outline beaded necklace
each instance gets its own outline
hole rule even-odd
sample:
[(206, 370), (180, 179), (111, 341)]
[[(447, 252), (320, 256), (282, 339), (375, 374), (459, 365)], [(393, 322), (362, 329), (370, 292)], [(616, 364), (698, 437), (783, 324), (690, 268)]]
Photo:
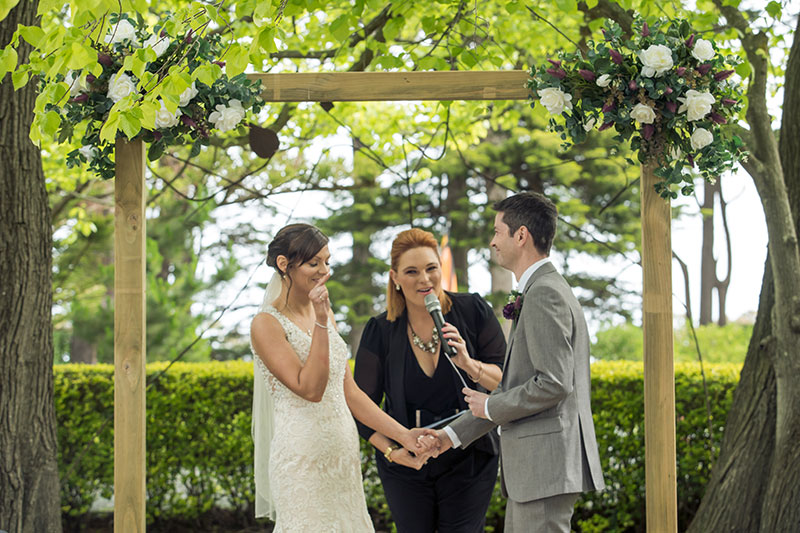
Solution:
[(435, 324), (432, 330), (432, 336), (431, 341), (425, 342), (418, 336), (411, 325), (410, 320), (408, 324), (412, 337), (412, 343), (423, 351), (433, 354), (437, 351), (439, 343), (439, 336)]

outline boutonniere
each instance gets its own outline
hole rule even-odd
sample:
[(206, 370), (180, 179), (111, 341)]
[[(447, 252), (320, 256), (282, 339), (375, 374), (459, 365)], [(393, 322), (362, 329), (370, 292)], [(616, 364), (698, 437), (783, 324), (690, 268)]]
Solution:
[(508, 297), (507, 304), (503, 308), (503, 314), (504, 318), (516, 320), (519, 316), (522, 307), (523, 297), (520, 291), (512, 290)]

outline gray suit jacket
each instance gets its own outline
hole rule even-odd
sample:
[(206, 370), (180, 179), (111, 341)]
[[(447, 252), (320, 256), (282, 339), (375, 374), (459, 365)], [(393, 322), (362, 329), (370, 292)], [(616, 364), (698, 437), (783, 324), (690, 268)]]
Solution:
[(499, 425), (501, 429), (500, 443), (503, 478), (508, 497), (517, 502), (526, 502), (563, 494), (603, 489), (604, 485), (590, 406), (590, 341), (582, 309), (567, 283), (551, 264), (547, 263), (537, 269), (524, 287), (521, 313), (510, 335), (502, 381), (488, 399), (488, 410), (492, 420), (479, 419), (467, 413), (452, 423), (451, 427), (465, 446)]

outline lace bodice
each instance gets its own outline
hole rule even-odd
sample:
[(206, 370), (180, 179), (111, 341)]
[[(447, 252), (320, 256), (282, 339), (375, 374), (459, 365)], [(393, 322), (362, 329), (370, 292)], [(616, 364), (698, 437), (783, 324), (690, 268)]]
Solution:
[[(361, 476), (359, 446), (355, 425), (345, 400), (343, 384), (349, 352), (348, 347), (330, 322), (328, 332), (330, 350), (329, 379), (321, 401), (311, 402), (298, 396), (271, 374), (259, 357), (256, 363), (273, 397), (275, 430), (269, 457), (269, 477), (277, 513), (275, 532), (372, 532), (373, 528), (366, 507)], [(283, 327), (287, 340), (303, 364), (307, 360), (311, 344), (311, 336), (270, 305), (265, 311), (275, 317)]]

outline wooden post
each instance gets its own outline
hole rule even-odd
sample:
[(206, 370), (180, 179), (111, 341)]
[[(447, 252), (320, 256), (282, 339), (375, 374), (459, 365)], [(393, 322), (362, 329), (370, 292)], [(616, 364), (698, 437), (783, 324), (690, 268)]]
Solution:
[(671, 252), (671, 221), (670, 202), (660, 197), (653, 188), (657, 181), (653, 164), (644, 164), (641, 169), (641, 211), (642, 235), (643, 303), (645, 426), (646, 512), (646, 526), (649, 533), (677, 533), (676, 461), (675, 406), (673, 351)]
[(118, 138), (115, 149), (116, 172), (115, 187), (115, 333), (114, 358), (115, 362), (114, 429), (114, 533), (143, 533), (145, 529), (145, 356), (146, 352), (145, 329), (145, 215), (144, 207), (145, 189), (144, 171), (145, 159), (144, 143), (140, 140), (129, 142)]

